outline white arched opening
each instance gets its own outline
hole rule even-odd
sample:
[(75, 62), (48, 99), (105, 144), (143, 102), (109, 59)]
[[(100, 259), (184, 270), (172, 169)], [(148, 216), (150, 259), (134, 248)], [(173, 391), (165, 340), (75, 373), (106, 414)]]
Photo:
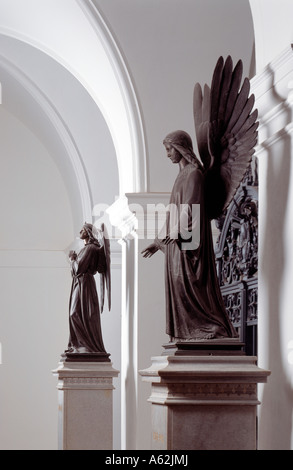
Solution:
[[(43, 52), (67, 69), (86, 89), (101, 111), (109, 129), (114, 143), (119, 171), (119, 193), (145, 191), (147, 187), (144, 138), (143, 127), (139, 109), (132, 83), (123, 60), (107, 27), (92, 0), (83, 1), (73, 0), (42, 2), (35, 0), (20, 4), (17, 0), (3, 0), (0, 6), (1, 18), (0, 35), (17, 39)], [(21, 64), (25, 67), (24, 59)]]
[(2, 107), (6, 109), (23, 122), (37, 134), (44, 144), (49, 150), (66, 184), (70, 197), (75, 230), (77, 229), (81, 220), (91, 220), (92, 200), (86, 174), (82, 163), (82, 159), (73, 137), (62, 117), (51, 101), (33, 81), (18, 68), (0, 54), (0, 64), (2, 92)]

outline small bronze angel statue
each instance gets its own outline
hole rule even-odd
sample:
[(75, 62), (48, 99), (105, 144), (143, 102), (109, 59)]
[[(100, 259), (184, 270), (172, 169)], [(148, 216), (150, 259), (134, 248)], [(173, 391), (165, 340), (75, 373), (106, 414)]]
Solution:
[[(158, 236), (154, 242), (142, 252), (144, 257), (149, 257), (161, 249), (165, 254), (165, 273), (167, 326), (166, 331), (172, 341), (182, 340), (187, 341), (221, 338), (234, 338), (238, 336), (226, 312), (217, 277), (211, 229), (211, 220), (220, 217), (224, 212), (233, 198), (251, 161), (257, 139), (257, 110), (253, 111), (254, 103), (254, 95), (250, 95), (250, 83), (246, 77), (241, 87), (243, 68), (241, 60), (234, 68), (230, 55), (225, 62), (220, 56), (214, 71), (211, 88), (205, 85), (203, 93), (200, 84), (195, 84), (193, 106), (195, 128), (200, 159), (194, 153), (191, 137), (185, 131), (176, 131), (169, 134), (163, 141), (168, 156), (173, 163), (179, 164), (179, 173), (175, 181), (170, 200), (170, 209), (167, 215), (166, 225), (163, 237)], [(188, 244), (187, 233), (191, 237), (196, 227), (200, 235), (197, 245)], [(199, 212), (191, 210), (197, 204), (200, 208)], [(182, 206), (185, 218), (181, 217)], [(172, 213), (176, 208), (177, 216)]]
[[(69, 328), (70, 334), (68, 348), (65, 352), (71, 354), (75, 354), (94, 353), (108, 356), (105, 349), (102, 336), (100, 316), (100, 311), (103, 313), (105, 293), (107, 287), (109, 311), (111, 308), (111, 285), (110, 262), (110, 252), (109, 241), (104, 224), (99, 231), (93, 224), (85, 223), (80, 232), (80, 237), (84, 242), (84, 248), (77, 254), (73, 251), (69, 252), (70, 263), (71, 261), (72, 284), (69, 307)], [(101, 301), (101, 310), (100, 308), (94, 275), (98, 272), (100, 273)]]

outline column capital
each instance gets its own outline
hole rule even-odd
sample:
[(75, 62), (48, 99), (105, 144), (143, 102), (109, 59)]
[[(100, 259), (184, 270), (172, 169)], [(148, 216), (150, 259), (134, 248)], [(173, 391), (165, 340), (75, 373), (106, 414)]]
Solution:
[(53, 375), (58, 376), (58, 384), (57, 388), (60, 390), (76, 390), (85, 389), (89, 390), (100, 389), (114, 389), (113, 382), (113, 378), (118, 376), (119, 372), (114, 369), (111, 362), (60, 362), (58, 368), (52, 371)]
[(292, 121), (293, 93), (293, 49), (291, 44), (284, 51), (272, 61), (259, 73), (251, 79), (251, 91), (255, 94), (256, 103), (255, 105), (259, 112), (259, 138), (258, 140), (259, 146), (266, 146), (267, 140), (275, 135), (277, 136), (287, 130), (288, 127)]
[(148, 238), (153, 239), (157, 234), (158, 228), (164, 223), (167, 209), (169, 203), (170, 193), (127, 193), (124, 195), (119, 197), (107, 210), (111, 224), (118, 229), (118, 237), (123, 239), (133, 235), (134, 234), (140, 239)]

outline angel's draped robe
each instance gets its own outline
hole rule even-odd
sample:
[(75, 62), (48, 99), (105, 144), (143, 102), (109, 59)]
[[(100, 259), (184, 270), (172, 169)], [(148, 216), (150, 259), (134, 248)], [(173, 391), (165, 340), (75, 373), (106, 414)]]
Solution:
[(72, 274), (72, 285), (69, 306), (69, 327), (70, 335), (68, 348), (85, 348), (87, 352), (106, 352), (103, 342), (101, 328), (99, 301), (96, 286), (94, 275), (98, 272), (104, 272), (106, 268), (106, 262), (104, 250), (94, 243), (88, 243), (78, 254), (76, 260), (72, 262), (71, 270)]
[[(237, 334), (227, 315), (217, 278), (210, 221), (205, 213), (204, 198), (204, 176), (200, 168), (189, 163), (179, 173), (175, 181), (170, 200), (170, 210), (167, 215), (165, 233), (173, 238), (173, 242), (165, 245), (161, 241), (162, 236), (156, 240), (160, 247), (165, 253), (165, 278), (167, 327), (166, 332), (173, 339), (204, 339), (226, 337), (236, 337)], [(195, 240), (195, 235), (192, 240), (199, 243), (194, 246), (187, 244), (187, 232), (193, 234), (200, 233), (199, 240)], [(193, 205), (199, 205), (200, 209), (192, 212)]]

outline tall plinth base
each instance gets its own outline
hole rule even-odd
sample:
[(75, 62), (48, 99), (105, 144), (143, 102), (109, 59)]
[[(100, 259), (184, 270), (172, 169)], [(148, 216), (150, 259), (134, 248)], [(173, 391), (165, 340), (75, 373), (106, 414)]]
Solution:
[(98, 362), (89, 359), (89, 362), (82, 360), (78, 362), (69, 359), (59, 363), (59, 367), (53, 371), (54, 375), (58, 376), (58, 398), (59, 403), (58, 444), (59, 450), (111, 450), (113, 447), (113, 413), (112, 409), (113, 377), (117, 377), (118, 373), (112, 366), (110, 361), (102, 362), (98, 360)]
[(209, 353), (205, 355), (202, 347), (192, 353), (184, 347), (171, 354), (165, 354), (153, 358), (151, 367), (140, 372), (144, 381), (151, 382), (152, 390), (149, 400), (152, 404), (152, 450), (256, 450), (256, 413), (259, 402), (257, 396), (257, 383), (266, 382), (270, 372), (257, 367), (255, 357), (250, 357), (240, 353), (233, 355), (222, 352), (220, 347), (216, 353), (209, 348)]

